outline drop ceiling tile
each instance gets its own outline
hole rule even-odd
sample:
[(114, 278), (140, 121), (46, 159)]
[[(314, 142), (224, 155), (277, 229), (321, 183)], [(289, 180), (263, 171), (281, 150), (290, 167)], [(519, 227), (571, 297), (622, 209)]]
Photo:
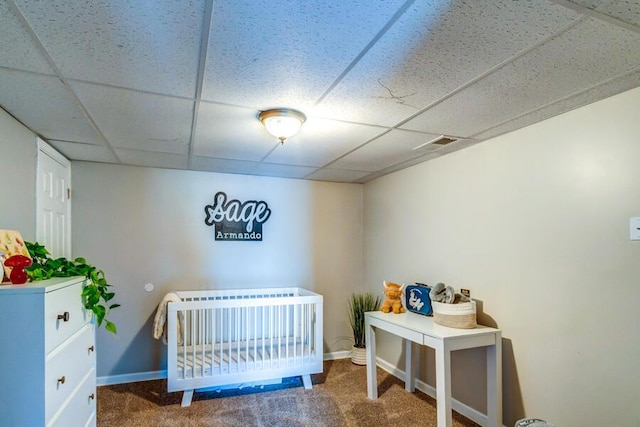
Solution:
[(298, 134), (281, 144), (278, 144), (277, 148), (271, 152), (265, 160), (274, 163), (310, 166), (320, 167), (325, 165), (381, 134), (389, 130), (384, 128), (311, 117), (308, 117)]
[(187, 154), (191, 130), (191, 123), (193, 102), (188, 100), (84, 83), (72, 82), (72, 86), (103, 134), (113, 147), (178, 154)]
[(0, 1), (0, 28), (2, 28), (2, 35), (0, 38), (0, 67), (4, 67), (30, 71), (48, 74), (54, 73), (46, 59), (33, 40), (30, 33), (26, 30), (22, 23), (8, 6), (6, 1)]
[[(438, 151), (426, 154), (424, 157), (412, 159), (408, 161), (401, 165), (397, 165), (391, 168), (386, 169), (384, 173), (390, 173), (391, 171), (395, 171), (403, 169), (412, 166), (423, 163), (430, 160), (441, 157), (445, 154), (447, 154), (442, 151)], [(453, 149), (453, 147), (447, 149), (451, 151), (459, 151)]]
[(315, 1), (245, 2), (227, 0), (214, 2), (214, 6), (203, 90), (203, 99), (219, 102), (250, 106), (257, 109), (282, 106), (293, 108), (306, 109), (317, 100), (360, 53), (402, 5), (404, 0), (380, 1), (357, 0), (337, 2)]
[(416, 2), (409, 9), (318, 107), (318, 114), (358, 122), (394, 125), (472, 80), (521, 51), (541, 42), (577, 18), (578, 14), (572, 10), (540, 0), (523, 2), (507, 0), (484, 2), (445, 2), (433, 0)]
[(256, 175), (273, 176), (287, 178), (302, 179), (314, 172), (317, 168), (310, 167), (269, 163), (259, 163), (253, 171), (252, 174)]
[(197, 123), (192, 152), (193, 155), (226, 159), (231, 159), (260, 162), (279, 142), (267, 132), (258, 119), (258, 111), (254, 109), (243, 108), (202, 102), (199, 107)]
[(174, 169), (187, 169), (188, 165), (188, 156), (184, 155), (176, 154), (153, 152), (142, 151), (117, 148), (115, 150), (117, 155), (120, 159), (122, 164), (139, 166)]
[(606, 82), (595, 87), (541, 108), (532, 112), (500, 124), (476, 135), (477, 138), (482, 140), (494, 137), (538, 122), (558, 115), (571, 110), (635, 88), (640, 86), (640, 68), (638, 70), (619, 78)]
[(306, 177), (306, 179), (315, 180), (337, 182), (344, 182), (348, 183), (355, 182), (370, 174), (370, 172), (353, 170), (330, 168), (322, 168)]
[(612, 0), (571, 0), (570, 2), (589, 9), (595, 9), (605, 4), (610, 2)]
[(416, 157), (420, 157), (424, 155), (426, 150), (439, 148), (441, 147), (431, 145), (425, 146), (417, 151), (413, 149), (438, 137), (439, 135), (417, 132), (413, 132), (395, 129), (370, 142), (338, 160), (331, 165), (332, 168), (354, 169), (361, 171), (367, 171), (372, 172), (376, 170), (383, 169)]
[(373, 172), (357, 181), (359, 183), (365, 183), (390, 173), (404, 169), (408, 167), (416, 165), (442, 156), (437, 150), (436, 152), (428, 153), (421, 157), (412, 159), (406, 162), (402, 163), (380, 170)]
[(235, 160), (212, 158), (207, 157), (193, 156), (191, 159), (191, 169), (195, 170), (204, 171), (224, 173), (243, 174), (251, 175), (258, 164), (258, 162), (243, 161)]
[(160, 0), (149, 2), (120, 2), (105, 1), (88, 3), (84, 0), (56, 0), (48, 1), (14, 0), (20, 10), (64, 75), (71, 78), (148, 91), (190, 97), (194, 96), (204, 12), (204, 2), (193, 0), (176, 1), (172, 0)]
[[(537, 110), (544, 106), (580, 92), (597, 84), (623, 76), (640, 67), (640, 34), (593, 19), (587, 19), (564, 33), (521, 57), (485, 78), (461, 91), (403, 125), (402, 128), (445, 134), (452, 133), (469, 137), (517, 117)], [(617, 55), (611, 55), (611, 49), (616, 49)]]
[(608, 5), (598, 10), (615, 18), (627, 23), (632, 24), (638, 27), (638, 31), (640, 31), (640, 2), (637, 0), (618, 0), (620, 1), (615, 1)]
[(53, 140), (46, 140), (51, 145), (68, 159), (78, 161), (86, 161), (110, 163), (119, 163), (119, 159), (115, 155), (109, 148), (103, 145), (96, 145)]
[(58, 78), (49, 76), (0, 68), (0, 103), (7, 111), (20, 120), (23, 124), (43, 138), (99, 144), (103, 142), (75, 101), (75, 99)]

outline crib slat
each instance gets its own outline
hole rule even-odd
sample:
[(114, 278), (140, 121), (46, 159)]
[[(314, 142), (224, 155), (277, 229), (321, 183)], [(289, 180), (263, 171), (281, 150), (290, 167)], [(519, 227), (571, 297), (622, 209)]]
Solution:
[(238, 308), (234, 310), (235, 312), (235, 333), (234, 342), (236, 346), (236, 354), (239, 356), (236, 358), (235, 367), (236, 371), (240, 372), (240, 328), (240, 320), (241, 308)]
[(216, 309), (212, 308), (209, 315), (210, 319), (209, 330), (209, 342), (210, 348), (209, 353), (211, 356), (211, 376), (215, 375), (214, 369), (215, 361), (216, 361), (214, 352), (216, 345)]
[(196, 347), (193, 345), (195, 341), (195, 329), (196, 311), (192, 311), (194, 312), (191, 312), (191, 316), (190, 329), (191, 333), (190, 335), (191, 339), (190, 343), (191, 347), (191, 374), (192, 378), (195, 378), (196, 374), (195, 369), (195, 353)]
[(262, 333), (260, 335), (260, 342), (262, 343), (261, 364), (261, 369), (264, 369), (266, 353), (265, 352), (265, 343), (264, 338), (267, 334), (267, 314), (266, 316), (267, 308), (265, 307), (259, 307), (262, 315), (262, 326), (260, 329)]
[(309, 363), (313, 362), (312, 361), (312, 348), (315, 338), (314, 330), (313, 326), (314, 312), (314, 306), (311, 304), (309, 304), (309, 335), (308, 339), (309, 357)]
[(258, 328), (259, 328), (258, 313), (258, 307), (253, 306), (252, 309), (253, 316), (252, 331), (251, 340), (252, 338), (252, 352), (253, 350), (252, 356), (253, 368), (254, 372), (257, 368), (258, 348), (258, 337), (259, 333)]
[(302, 304), (300, 308), (301, 310), (301, 322), (300, 345), (300, 351), (301, 363), (304, 364), (305, 350), (305, 339), (307, 331), (306, 326), (306, 305)]
[(218, 340), (219, 344), (218, 346), (219, 350), (219, 360), (218, 358), (219, 374), (222, 375), (223, 373), (223, 346), (224, 324), (224, 314), (225, 308), (218, 310), (220, 315)]
[(229, 342), (230, 342), (231, 332), (231, 322), (232, 308), (228, 308), (227, 311), (227, 320), (226, 318), (227, 326), (227, 334), (225, 338), (224, 339), (225, 346), (227, 350), (226, 352), (227, 358), (227, 373), (231, 373), (231, 353), (230, 355), (231, 348)]
[(286, 306), (285, 319), (285, 328), (286, 332), (285, 333), (285, 361), (288, 360), (289, 356), (290, 333), (290, 306), (288, 305)]
[[(304, 312), (304, 317), (303, 321), (304, 333), (300, 340), (300, 344), (303, 350), (302, 353), (303, 360), (307, 353), (311, 358), (311, 350), (308, 345), (310, 341), (310, 337), (311, 331), (309, 328), (309, 319), (311, 318), (309, 309), (311, 308), (308, 303), (303, 306)], [(306, 359), (310, 362), (312, 359)]]
[(282, 305), (278, 305), (278, 317), (277, 330), (278, 340), (277, 365), (279, 369), (281, 367), (282, 357), (282, 352), (281, 354), (282, 346), (282, 341), (283, 311), (284, 309)]
[(293, 363), (295, 366), (297, 354), (297, 339), (299, 323), (299, 305), (295, 305), (294, 308), (294, 320), (293, 341)]
[(186, 351), (186, 344), (188, 335), (188, 326), (186, 321), (187, 319), (187, 314), (185, 310), (184, 310), (180, 312), (183, 314), (184, 318), (184, 322), (182, 334), (183, 334), (182, 351), (183, 360), (182, 367), (182, 378), (186, 378), (186, 362), (187, 358)]
[(243, 308), (238, 306), (237, 313), (236, 335), (235, 339), (236, 345), (236, 368), (238, 372), (242, 372), (241, 360), (242, 362), (242, 355), (241, 351), (242, 345), (242, 330)]
[(206, 310), (201, 310), (199, 316), (199, 332), (198, 336), (199, 336), (197, 345), (200, 350), (201, 364), (201, 376), (204, 377), (205, 375), (205, 364), (206, 360), (204, 356), (205, 347), (204, 336), (204, 321)]
[(269, 310), (269, 322), (268, 320), (269, 328), (269, 336), (268, 334), (269, 341), (269, 348), (270, 346), (269, 355), (269, 367), (273, 367), (273, 350), (274, 332), (273, 334), (274, 326), (274, 320), (273, 315), (274, 307), (270, 305)]
[(303, 364), (304, 362), (304, 358), (308, 352), (307, 353), (307, 349), (308, 337), (310, 332), (309, 323), (309, 308), (308, 304), (304, 304), (303, 307), (304, 311), (305, 325), (305, 331), (301, 343), (303, 351), (302, 350), (303, 360)]
[(311, 360), (312, 352), (311, 345), (313, 341), (313, 306), (310, 304), (308, 304), (308, 314), (307, 325), (308, 333), (306, 337), (306, 347), (308, 355), (308, 361), (307, 363), (311, 364)]

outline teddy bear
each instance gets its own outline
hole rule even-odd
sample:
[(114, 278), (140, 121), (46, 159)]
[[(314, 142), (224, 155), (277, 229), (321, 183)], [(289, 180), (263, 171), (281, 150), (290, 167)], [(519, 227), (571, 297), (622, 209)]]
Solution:
[(383, 281), (385, 298), (381, 307), (381, 311), (385, 313), (389, 313), (391, 311), (396, 314), (405, 312), (401, 299), (402, 299), (404, 285), (400, 285), (396, 283)]

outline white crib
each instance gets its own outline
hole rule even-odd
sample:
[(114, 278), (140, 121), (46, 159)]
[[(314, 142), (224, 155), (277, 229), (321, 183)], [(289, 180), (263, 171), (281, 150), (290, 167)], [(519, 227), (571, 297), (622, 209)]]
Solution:
[(308, 389), (312, 388), (310, 375), (323, 371), (323, 296), (301, 288), (270, 288), (261, 289), (190, 291), (176, 292), (182, 301), (169, 303), (167, 313), (168, 356), (167, 360), (168, 392), (183, 391), (182, 407), (190, 405), (194, 390), (238, 383), (270, 380), (295, 376), (302, 376), (304, 387)]

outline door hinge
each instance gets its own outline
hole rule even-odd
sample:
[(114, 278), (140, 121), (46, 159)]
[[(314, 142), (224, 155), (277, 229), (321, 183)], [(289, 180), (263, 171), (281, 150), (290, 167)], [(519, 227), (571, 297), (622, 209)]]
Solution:
[(71, 199), (71, 188), (67, 188), (67, 199)]

